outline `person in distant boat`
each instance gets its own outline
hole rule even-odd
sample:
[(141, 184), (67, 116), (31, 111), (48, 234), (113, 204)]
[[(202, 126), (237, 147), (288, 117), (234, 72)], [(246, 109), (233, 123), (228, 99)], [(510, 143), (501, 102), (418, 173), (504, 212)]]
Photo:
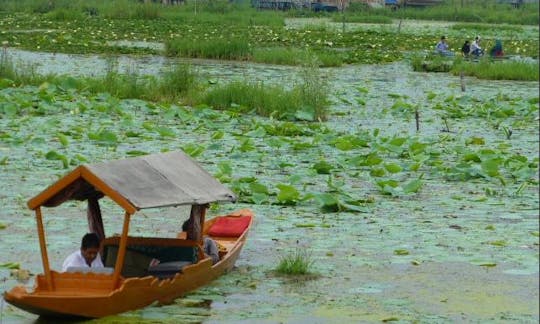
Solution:
[(438, 54), (446, 56), (452, 56), (453, 54), (450, 50), (449, 52), (449, 47), (446, 41), (446, 37), (445, 36), (441, 36), (440, 40), (436, 45), (435, 49)]
[[(204, 253), (212, 258), (213, 264), (215, 264), (220, 260), (218, 248), (216, 242), (212, 239), (208, 237), (204, 237), (204, 245), (203, 247)], [(183, 223), (182, 227), (182, 231), (187, 232), (189, 227), (189, 219)]]
[(490, 56), (493, 57), (503, 57), (504, 55), (503, 49), (502, 46), (502, 41), (498, 39), (497, 39), (494, 46), (490, 49)]
[(480, 56), (482, 56), (484, 54), (484, 50), (482, 49), (480, 45), (481, 39), (479, 36), (477, 36), (471, 45), (470, 50), (470, 54), (477, 57)]
[(466, 40), (461, 49), (462, 54), (464, 57), (468, 57), (470, 53), (471, 49), (470, 43), (469, 40)]
[(100, 241), (96, 233), (88, 233), (83, 236), (81, 244), (80, 250), (74, 252), (67, 257), (63, 263), (62, 270), (63, 272), (67, 271), (70, 267), (88, 267), (93, 268), (104, 267), (99, 253)]

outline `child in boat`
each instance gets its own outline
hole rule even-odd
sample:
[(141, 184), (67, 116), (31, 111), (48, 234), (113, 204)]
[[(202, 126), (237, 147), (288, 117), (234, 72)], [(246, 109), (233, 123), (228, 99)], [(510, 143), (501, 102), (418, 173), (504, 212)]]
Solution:
[(504, 54), (502, 46), (502, 41), (498, 39), (497, 39), (493, 48), (491, 48), (490, 52), (490, 56), (493, 57), (503, 57), (504, 55)]
[(466, 57), (468, 57), (471, 49), (469, 40), (466, 40), (462, 47), (461, 51), (463, 56)]
[(80, 250), (74, 252), (67, 257), (63, 263), (62, 272), (66, 272), (71, 267), (88, 267), (93, 268), (104, 267), (99, 252), (100, 241), (96, 233), (88, 233), (83, 236)]
[[(212, 258), (213, 264), (215, 264), (220, 260), (218, 248), (216, 242), (212, 239), (208, 237), (204, 237), (204, 248), (203, 246), (204, 253)], [(183, 223), (182, 227), (182, 231), (187, 232), (189, 228), (189, 219)]]

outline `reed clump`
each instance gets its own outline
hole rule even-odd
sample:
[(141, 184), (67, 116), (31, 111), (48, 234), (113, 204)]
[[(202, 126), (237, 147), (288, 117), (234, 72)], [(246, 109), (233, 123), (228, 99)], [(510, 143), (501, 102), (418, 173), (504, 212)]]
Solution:
[(288, 275), (303, 275), (310, 274), (314, 261), (308, 251), (297, 249), (295, 251), (280, 257), (279, 262), (275, 270), (278, 273)]
[(328, 95), (329, 90), (326, 80), (320, 76), (319, 72), (312, 68), (307, 68), (300, 74), (301, 80), (295, 86), (290, 89), (286, 89), (282, 86), (266, 84), (262, 82), (251, 82), (235, 81), (224, 85), (209, 89), (202, 100), (205, 103), (217, 109), (232, 109), (244, 113), (254, 112), (259, 115), (266, 116), (271, 116), (278, 119), (295, 120), (293, 119), (316, 120), (325, 120), (327, 116), (329, 104)]
[(248, 41), (244, 39), (208, 39), (204, 40), (186, 39), (182, 38), (180, 39), (176, 39), (166, 42), (166, 55), (194, 58), (221, 59), (230, 60), (246, 60), (250, 58), (251, 54), (251, 50)]
[(480, 79), (499, 80), (533, 81), (539, 81), (539, 65), (538, 61), (528, 61), (510, 60), (500, 61), (486, 58), (476, 62), (472, 62), (460, 60), (455, 62), (451, 70), (454, 75), (459, 75), (462, 71), (465, 75), (474, 76)]
[(337, 53), (317, 52), (302, 49), (286, 47), (274, 47), (270, 48), (253, 48), (251, 61), (261, 63), (280, 65), (289, 65), (293, 66), (298, 65), (302, 65), (308, 62), (315, 61), (318, 67), (338, 67), (343, 65), (343, 57)]

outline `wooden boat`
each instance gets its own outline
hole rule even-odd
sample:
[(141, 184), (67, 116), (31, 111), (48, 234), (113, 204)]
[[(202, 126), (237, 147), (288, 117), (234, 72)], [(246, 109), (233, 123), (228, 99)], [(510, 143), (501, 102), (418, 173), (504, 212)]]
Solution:
[[(5, 293), (4, 297), (7, 302), (29, 312), (46, 316), (69, 316), (98, 318), (144, 307), (156, 301), (166, 303), (213, 280), (233, 267), (244, 244), (254, 216), (250, 210), (244, 210), (205, 221), (205, 212), (210, 202), (235, 201), (235, 195), (182, 152), (170, 152), (97, 164), (80, 166), (35, 197), (28, 201), (28, 206), (35, 211), (44, 272), (37, 276), (34, 291), (27, 291), (25, 287), (18, 286)], [(41, 210), (42, 206), (52, 207), (72, 199), (88, 201), (88, 217), (90, 230), (102, 238), (101, 255), (105, 266), (114, 269), (111, 273), (95, 272), (58, 272), (50, 269), (45, 240)], [(170, 238), (138, 237), (129, 236), (129, 226), (132, 215), (141, 208), (192, 205), (188, 232)], [(122, 234), (118, 236), (105, 237), (98, 200), (107, 196), (125, 210)], [(220, 260), (214, 265), (211, 258), (203, 253), (203, 236), (209, 236), (218, 243)], [(158, 258), (161, 262), (158, 266), (148, 267), (148, 258)]]

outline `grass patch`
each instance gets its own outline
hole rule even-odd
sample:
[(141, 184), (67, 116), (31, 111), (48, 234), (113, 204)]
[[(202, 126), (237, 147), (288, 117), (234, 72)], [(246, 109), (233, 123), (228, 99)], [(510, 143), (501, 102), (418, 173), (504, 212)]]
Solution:
[(474, 76), (480, 79), (501, 80), (535, 81), (539, 81), (539, 64), (537, 61), (533, 62), (521, 61), (513, 61), (509, 60), (503, 61), (498, 61), (486, 58), (478, 62), (456, 61), (450, 72), (457, 76), (462, 71), (465, 75)]
[(297, 65), (304, 61), (308, 59), (309, 55), (308, 51), (300, 49), (294, 48), (276, 47), (271, 48), (257, 48), (253, 50), (253, 55), (252, 59), (254, 62), (271, 64), (284, 65)]
[(304, 250), (296, 249), (295, 251), (280, 257), (279, 263), (275, 269), (277, 273), (288, 275), (301, 275), (310, 274), (314, 261), (311, 256), (308, 252)]
[(320, 67), (337, 67), (343, 65), (343, 57), (337, 53), (318, 52), (314, 52), (303, 49), (279, 47), (275, 47), (271, 48), (254, 48), (251, 60), (255, 62), (261, 63), (281, 65), (302, 65), (306, 62), (310, 62), (315, 61), (315, 64)]
[[(362, 23), (385, 24), (391, 24), (394, 20), (390, 17), (382, 15), (371, 15), (345, 14), (345, 22), (352, 23)], [(344, 17), (337, 16), (332, 17), (332, 21), (337, 22), (342, 22)]]
[(467, 61), (460, 57), (447, 57), (435, 55), (421, 56), (423, 55), (416, 55), (411, 58), (410, 63), (414, 71), (421, 72), (450, 72), (455, 75), (459, 75), (462, 71), (464, 75), (474, 76), (480, 79), (497, 80), (539, 81), (539, 65), (538, 61), (497, 60), (486, 57), (478, 61)]
[(188, 2), (181, 5), (169, 5), (165, 6), (160, 3), (146, 3), (134, 0), (116, 0), (112, 1), (94, 0), (56, 0), (52, 1), (36, 0), (2, 0), (0, 4), (0, 11), (12, 13), (16, 12), (37, 13), (49, 13), (52, 19), (62, 20), (66, 17), (76, 17), (82, 14), (113, 19), (132, 19), (153, 20), (162, 18), (179, 21), (186, 23), (194, 23), (218, 25), (223, 24), (250, 25), (284, 26), (283, 14), (279, 12), (257, 11), (247, 3), (233, 3), (225, 0)]
[(454, 58), (450, 57), (446, 57), (438, 55), (430, 55), (426, 56), (420, 55), (416, 55), (411, 58), (410, 62), (412, 67), (414, 71), (419, 72), (448, 72), (452, 69), (453, 63)]
[(228, 40), (224, 39), (209, 39), (201, 40), (180, 38), (165, 42), (166, 44), (165, 55), (174, 56), (196, 58), (219, 59), (232, 60), (246, 60), (251, 57), (251, 50), (248, 41), (244, 39), (232, 39)]
[(456, 23), (449, 28), (456, 30), (470, 30), (475, 32), (475, 34), (479, 34), (492, 32), (493, 30), (497, 30), (499, 33), (505, 31), (519, 33), (523, 32), (524, 30), (522, 26), (512, 25), (489, 24), (467, 23)]
[(253, 112), (259, 115), (266, 116), (270, 116), (279, 119), (296, 120), (306, 120), (310, 121), (326, 119), (329, 103), (327, 82), (321, 78), (317, 71), (311, 68), (307, 68), (301, 72), (302, 81), (289, 90), (285, 89), (281, 86), (265, 84), (261, 82), (255, 83), (249, 83), (241, 81), (235, 81), (209, 90), (204, 97), (203, 102), (217, 109), (232, 109), (244, 113)]
[(437, 5), (422, 7), (414, 7), (406, 6), (393, 11), (391, 8), (370, 8), (360, 4), (351, 6), (348, 11), (356, 16), (385, 16), (397, 19), (411, 19), (434, 20), (489, 23), (498, 24), (504, 23), (522, 25), (538, 25), (539, 21), (539, 7), (538, 3), (530, 3), (522, 5), (520, 8), (512, 8), (510, 3), (501, 3), (495, 0), (469, 0), (465, 1), (461, 0), (447, 0), (442, 3)]

